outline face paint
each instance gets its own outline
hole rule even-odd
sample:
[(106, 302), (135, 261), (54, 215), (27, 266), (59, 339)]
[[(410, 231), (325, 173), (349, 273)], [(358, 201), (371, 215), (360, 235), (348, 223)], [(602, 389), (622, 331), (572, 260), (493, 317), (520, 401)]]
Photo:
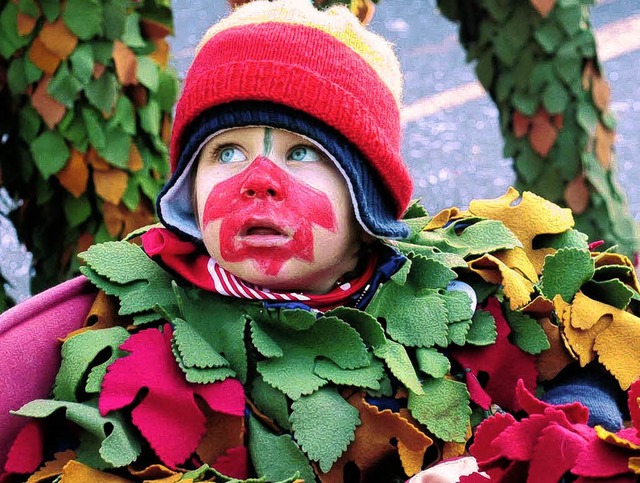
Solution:
[(271, 152), (273, 143), (272, 136), (272, 130), (269, 128), (265, 128), (264, 136), (263, 141), (263, 156), (268, 158)]
[[(277, 275), (285, 262), (294, 257), (311, 263), (314, 259), (314, 247), (313, 226), (317, 225), (333, 232), (337, 230), (334, 208), (326, 194), (300, 181), (280, 168), (266, 157), (260, 156), (253, 161), (248, 168), (230, 178), (215, 185), (208, 197), (203, 212), (203, 227), (215, 220), (221, 219), (219, 242), (221, 255), (227, 262), (238, 262), (253, 259), (265, 274), (271, 276)], [(265, 149), (267, 141), (265, 132)]]

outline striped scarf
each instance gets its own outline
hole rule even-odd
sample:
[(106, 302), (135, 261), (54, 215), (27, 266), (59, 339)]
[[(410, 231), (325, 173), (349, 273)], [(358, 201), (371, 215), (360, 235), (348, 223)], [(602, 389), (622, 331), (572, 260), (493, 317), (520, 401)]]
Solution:
[(365, 289), (374, 272), (377, 262), (377, 257), (372, 257), (365, 270), (356, 278), (339, 284), (328, 294), (308, 294), (300, 292), (279, 292), (260, 287), (240, 279), (222, 267), (204, 251), (191, 242), (182, 239), (166, 228), (153, 228), (142, 235), (142, 245), (146, 254), (161, 264), (170, 271), (196, 286), (205, 290), (227, 296), (250, 300), (260, 300), (278, 303), (300, 303), (314, 309), (325, 311), (345, 304), (345, 302), (354, 298)]

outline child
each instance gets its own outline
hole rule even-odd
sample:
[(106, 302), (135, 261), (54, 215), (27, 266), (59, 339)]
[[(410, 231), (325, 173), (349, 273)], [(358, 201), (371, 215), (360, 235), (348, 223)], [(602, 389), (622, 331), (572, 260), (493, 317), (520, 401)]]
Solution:
[[(171, 146), (172, 175), (156, 203), (161, 224), (141, 234), (142, 247), (125, 241), (97, 245), (82, 255), (84, 279), (45, 297), (77, 301), (56, 314), (67, 331), (87, 320), (84, 328), (65, 337), (61, 365), (49, 400), (42, 378), (36, 383), (11, 383), (16, 394), (7, 408), (32, 420), (25, 426), (18, 417), (4, 415), (5, 445), (13, 441), (4, 470), (15, 478), (38, 470), (38, 477), (63, 475), (63, 481), (226, 481), (257, 476), (269, 481), (407, 481), (455, 481), (467, 473), (483, 479), (474, 459), (467, 457), (467, 443), (479, 422), (500, 408), (512, 411), (555, 408), (532, 397), (538, 375), (554, 403), (580, 400), (590, 408), (591, 424), (603, 424), (615, 432), (623, 425), (617, 398), (640, 374), (632, 351), (601, 370), (594, 359), (609, 355), (595, 346), (585, 352), (571, 328), (585, 321), (571, 316), (584, 293), (599, 301), (597, 288), (607, 282), (632, 295), (605, 311), (611, 317), (629, 317), (631, 337), (618, 341), (621, 351), (637, 346), (636, 281), (622, 257), (590, 255), (584, 240), (572, 227), (570, 213), (527, 193), (516, 208), (514, 190), (495, 202), (473, 202), (468, 213), (451, 208), (432, 218), (410, 201), (413, 186), (400, 154), (401, 75), (394, 53), (383, 39), (365, 30), (344, 7), (319, 12), (308, 1), (252, 1), (212, 27), (201, 42), (177, 106)], [(26, 307), (5, 315), (6, 325), (30, 324), (35, 316)], [(557, 282), (568, 263), (588, 265), (572, 283)], [(494, 477), (507, 470), (505, 455), (498, 466), (486, 468)], [(540, 231), (526, 219), (534, 214)], [(96, 298), (87, 316), (86, 300)]]

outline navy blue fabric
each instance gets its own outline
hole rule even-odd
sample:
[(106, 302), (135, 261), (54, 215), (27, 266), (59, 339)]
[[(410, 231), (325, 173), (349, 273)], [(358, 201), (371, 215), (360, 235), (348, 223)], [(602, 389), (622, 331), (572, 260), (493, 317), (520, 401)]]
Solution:
[[(298, 133), (318, 142), (335, 158), (351, 183), (358, 207), (359, 218), (368, 230), (378, 237), (398, 239), (405, 238), (409, 235), (409, 228), (405, 223), (396, 219), (395, 214), (396, 210), (388, 191), (372, 168), (359, 152), (341, 133), (306, 114), (281, 105), (265, 102), (250, 101), (230, 103), (210, 109), (193, 122), (185, 132), (186, 144), (180, 155), (176, 170), (159, 195), (157, 205), (159, 218), (169, 229), (182, 235), (186, 234), (177, 223), (169, 221), (161, 206), (161, 200), (185, 169), (196, 151), (208, 136), (218, 131), (235, 127), (252, 126), (268, 126)], [(170, 211), (171, 205), (164, 208)], [(169, 217), (174, 220), (180, 217)]]

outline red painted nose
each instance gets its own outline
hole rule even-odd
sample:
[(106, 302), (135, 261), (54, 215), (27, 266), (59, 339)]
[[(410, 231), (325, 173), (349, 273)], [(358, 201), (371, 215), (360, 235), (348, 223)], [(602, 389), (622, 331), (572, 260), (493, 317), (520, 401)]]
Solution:
[(280, 201), (284, 198), (285, 192), (285, 185), (284, 180), (286, 173), (271, 161), (263, 156), (253, 161), (249, 167), (245, 170), (245, 176), (241, 185), (241, 194), (246, 198), (269, 199), (273, 201)]

